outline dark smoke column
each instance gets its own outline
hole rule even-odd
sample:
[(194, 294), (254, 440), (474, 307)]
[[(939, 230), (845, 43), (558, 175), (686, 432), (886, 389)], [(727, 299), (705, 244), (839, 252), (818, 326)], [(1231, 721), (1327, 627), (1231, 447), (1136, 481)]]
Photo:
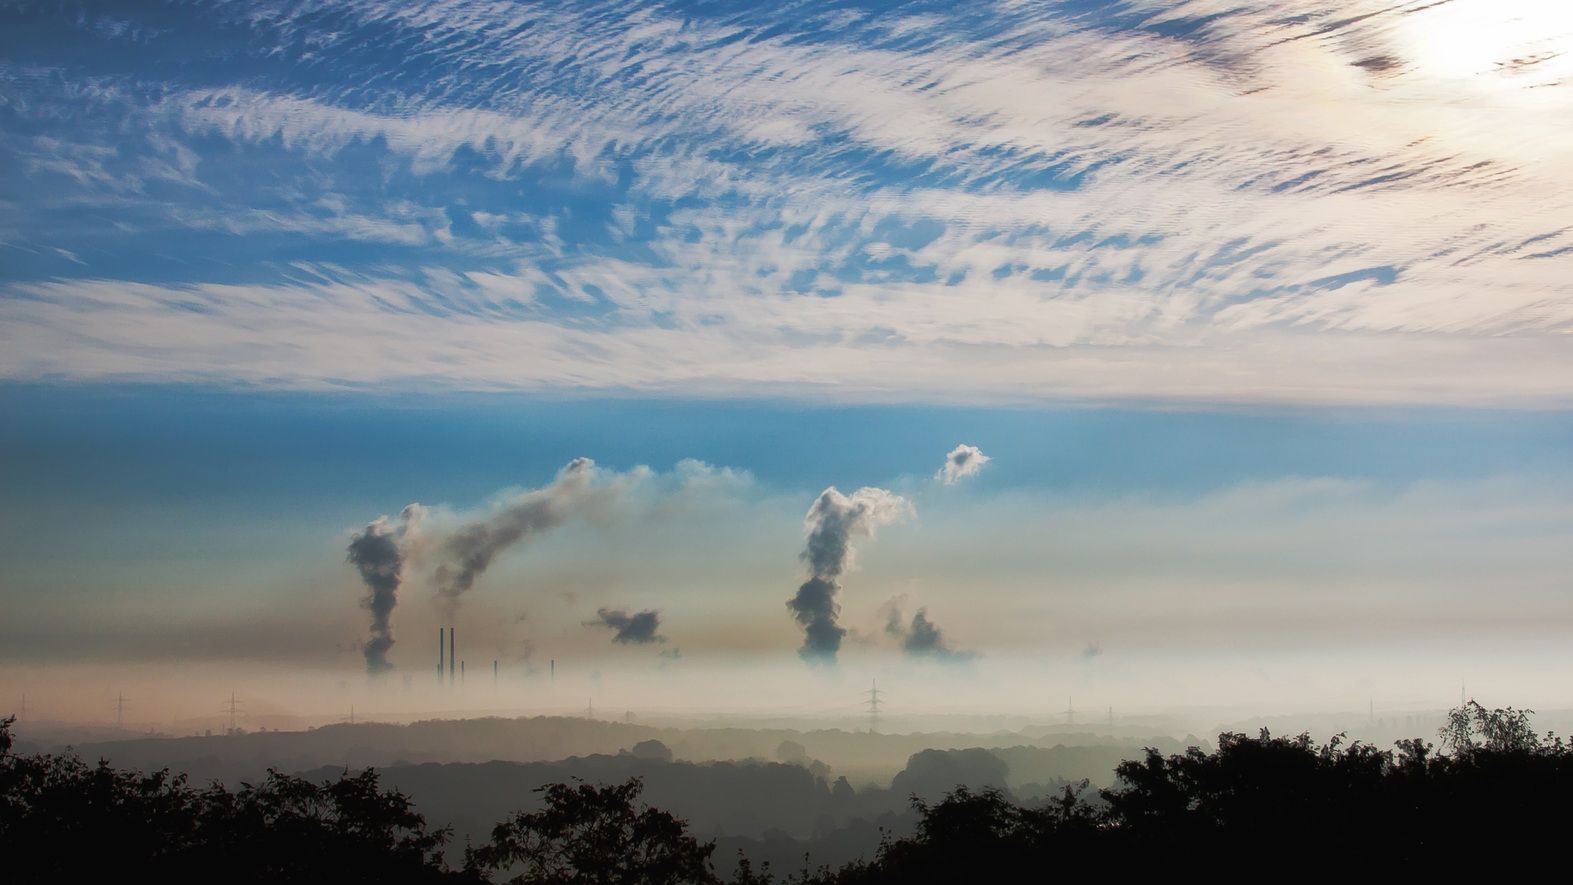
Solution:
[(348, 548), (347, 560), (356, 566), (369, 594), (362, 604), (372, 613), (371, 637), (362, 648), (368, 672), (376, 674), (393, 668), (386, 656), (394, 643), (391, 619), (403, 578), (404, 558), (401, 548), (402, 539), (414, 530), (423, 512), (419, 504), (410, 504), (401, 513), (401, 525), (397, 528), (390, 527), (387, 517), (381, 517), (368, 524), (364, 531), (353, 536)]
[(907, 500), (884, 489), (864, 487), (847, 497), (831, 486), (818, 497), (805, 518), (807, 545), (801, 557), (809, 567), (810, 575), (787, 605), (806, 634), (799, 655), (808, 662), (834, 663), (846, 630), (837, 623), (840, 608), (837, 598), (840, 589), (839, 578), (853, 563), (852, 538), (872, 537), (877, 527), (891, 522), (911, 510)]
[(660, 613), (656, 610), (648, 610), (632, 613), (620, 609), (616, 610), (603, 607), (597, 610), (597, 620), (585, 622), (587, 626), (594, 625), (608, 628), (614, 631), (613, 642), (620, 644), (639, 644), (666, 643), (666, 638), (658, 634), (660, 623)]
[(596, 465), (590, 458), (576, 458), (561, 470), (552, 485), (522, 494), (490, 517), (463, 526), (445, 540), (442, 552), (444, 558), (436, 573), (439, 601), (450, 619), (456, 613), (461, 596), (472, 588), (499, 553), (524, 540), (558, 526), (595, 499), (589, 492)]

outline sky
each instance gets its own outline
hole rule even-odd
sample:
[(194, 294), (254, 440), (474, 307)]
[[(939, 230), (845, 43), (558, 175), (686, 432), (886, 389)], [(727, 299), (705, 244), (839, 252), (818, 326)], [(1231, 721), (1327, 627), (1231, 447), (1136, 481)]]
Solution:
[[(257, 706), (338, 706), (348, 692), (385, 708), (455, 705), (435, 688), (435, 627), (456, 624), (471, 664), (512, 668), (520, 704), (638, 703), (675, 709), (837, 711), (876, 675), (910, 708), (1058, 711), (1074, 693), (1091, 705), (1442, 706), (1468, 681), (1512, 704), (1567, 705), (1573, 531), (1573, 10), (1550, 0), (1409, 2), (671, 3), (0, 3), (0, 683), (65, 717), (97, 718), (128, 688), (151, 721), (193, 714), (238, 681)], [(216, 674), (176, 692), (170, 672)]]

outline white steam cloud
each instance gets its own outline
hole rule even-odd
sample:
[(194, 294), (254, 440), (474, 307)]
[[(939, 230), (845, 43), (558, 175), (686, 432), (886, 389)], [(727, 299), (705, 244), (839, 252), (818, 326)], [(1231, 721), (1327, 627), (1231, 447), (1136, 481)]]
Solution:
[(945, 485), (952, 485), (960, 480), (977, 474), (991, 458), (983, 453), (979, 447), (961, 444), (949, 453), (943, 466), (934, 477)]

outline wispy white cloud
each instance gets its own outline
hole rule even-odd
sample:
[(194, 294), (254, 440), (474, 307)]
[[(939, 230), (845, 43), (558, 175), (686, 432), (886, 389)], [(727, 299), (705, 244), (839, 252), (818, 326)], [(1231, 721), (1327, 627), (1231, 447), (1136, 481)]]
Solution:
[[(828, 386), (855, 398), (1135, 397), (1308, 402), (1566, 402), (1573, 289), (1561, 267), (1573, 253), (1573, 182), (1560, 159), (1573, 153), (1573, 107), (1557, 46), (1573, 50), (1573, 21), (1554, 11), (1531, 29), (1540, 5), (1502, 11), (1484, 2), (1311, 5), (1131, 2), (1094, 12), (1005, 4), (968, 15), (781, 20), (761, 11), (685, 17), (658, 7), (521, 9), (514, 4), (456, 0), (431, 4), (336, 3), (310, 16), (265, 4), (220, 7), (252, 36), (236, 53), (271, 45), (264, 75), (229, 83), (220, 70), (186, 83), (7, 74), (42, 106), (109, 108), (150, 131), (144, 151), (75, 131), (46, 157), (32, 140), (30, 176), (69, 182), (66, 194), (29, 200), (58, 211), (95, 192), (113, 196), (128, 229), (221, 231), (234, 278), (140, 278), (130, 257), (105, 266), (68, 225), (6, 223), (8, 243), (71, 251), (89, 267), (12, 277), (3, 309), (15, 344), (0, 366), (8, 376), (195, 378), (294, 385), (367, 384), (802, 392)], [(124, 166), (153, 159), (185, 196), (125, 186)], [(324, 279), (279, 268), (336, 261), (335, 241), (376, 246)], [(398, 35), (400, 58), (365, 51), (370, 34)], [(1478, 26), (1482, 38), (1450, 57), (1432, 50)], [(244, 244), (259, 233), (275, 238), (265, 253)], [(156, 33), (138, 51), (161, 52)]]
[(962, 479), (975, 475), (992, 459), (975, 446), (960, 444), (948, 453), (944, 464), (935, 477), (946, 485), (951, 485)]

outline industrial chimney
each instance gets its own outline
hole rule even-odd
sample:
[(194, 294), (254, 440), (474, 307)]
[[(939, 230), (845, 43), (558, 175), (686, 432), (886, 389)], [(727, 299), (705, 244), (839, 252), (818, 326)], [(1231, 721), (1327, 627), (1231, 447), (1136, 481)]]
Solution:
[(456, 655), (456, 642), (454, 632), (454, 627), (450, 626), (449, 631), (448, 654), (449, 652), (449, 682), (450, 686), (454, 684), (457, 669), (455, 665)]
[(438, 681), (438, 686), (441, 687), (444, 679), (445, 647), (445, 639), (443, 627), (439, 627), (439, 653), (437, 671)]

